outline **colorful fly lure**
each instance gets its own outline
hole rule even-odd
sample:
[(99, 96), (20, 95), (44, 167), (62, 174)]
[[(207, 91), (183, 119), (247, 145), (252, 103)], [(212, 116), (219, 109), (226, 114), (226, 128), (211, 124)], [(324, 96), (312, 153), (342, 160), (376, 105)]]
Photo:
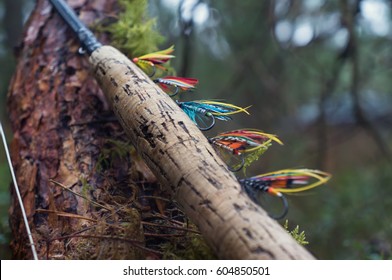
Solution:
[(183, 102), (177, 102), (178, 104), (189, 117), (192, 121), (196, 123), (200, 130), (205, 131), (211, 129), (215, 124), (215, 119), (226, 121), (233, 119), (229, 116), (237, 113), (243, 112), (249, 115), (249, 112), (246, 110), (250, 107), (243, 108), (235, 105), (209, 100), (197, 100), (199, 101)]
[(260, 194), (265, 193), (279, 197), (282, 201), (284, 209), (280, 215), (271, 217), (277, 219), (281, 219), (288, 213), (288, 203), (283, 193), (292, 193), (304, 191), (314, 188), (322, 184), (324, 184), (331, 178), (330, 174), (319, 170), (301, 169), (285, 169), (248, 178), (239, 180), (240, 183), (252, 200), (257, 203), (260, 203)]
[(163, 64), (170, 60), (170, 59), (175, 57), (175, 56), (171, 54), (174, 50), (174, 46), (172, 46), (168, 48), (167, 49), (147, 54), (135, 58), (134, 57), (132, 61), (142, 69), (148, 76), (153, 77), (156, 72), (156, 67), (166, 71), (167, 69), (163, 66), (161, 65)]
[(265, 133), (259, 130), (253, 129), (243, 129), (241, 130), (237, 130), (221, 133), (214, 137), (209, 138), (209, 142), (213, 144), (221, 155), (226, 161), (230, 170), (234, 172), (240, 170), (245, 166), (249, 165), (260, 157), (269, 147), (272, 143), (274, 141), (282, 145), (284, 144), (278, 139), (276, 135)]
[(179, 90), (184, 91), (189, 91), (193, 90), (198, 83), (198, 80), (194, 78), (188, 78), (169, 76), (167, 76), (163, 78), (158, 78), (154, 80), (154, 82), (159, 84), (162, 89), (171, 97), (176, 95), (179, 91)]

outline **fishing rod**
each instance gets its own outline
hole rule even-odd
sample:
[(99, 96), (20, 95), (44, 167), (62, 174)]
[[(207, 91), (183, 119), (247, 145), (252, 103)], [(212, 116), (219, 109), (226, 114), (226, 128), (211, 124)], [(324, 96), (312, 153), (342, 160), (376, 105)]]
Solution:
[(71, 8), (62, 0), (49, 0), (56, 10), (61, 16), (78, 37), (83, 49), (90, 55), (94, 51), (103, 46), (97, 39), (91, 31), (82, 23)]
[[(170, 192), (177, 203), (186, 214), (198, 227), (206, 241), (220, 259), (288, 259), (292, 258), (303, 259), (313, 259), (313, 256), (302, 247), (283, 230), (281, 226), (267, 216), (265, 211), (253, 203), (246, 194), (234, 175), (227, 169), (226, 165), (219, 157), (204, 135), (195, 124), (172, 99), (126, 56), (112, 46), (102, 45), (91, 32), (79, 19), (71, 8), (62, 0), (48, 0), (78, 37), (82, 48), (88, 55), (93, 74), (119, 121), (134, 147), (157, 178), (160, 184)], [(267, 236), (274, 236), (273, 240)]]
[(29, 240), (32, 253), (35, 260), (38, 260), (38, 257), (33, 238), (29, 224), (25, 209), (24, 207), (23, 200), (20, 193), (19, 188), (14, 171), (9, 151), (6, 140), (5, 133), (3, 129), (2, 123), (0, 121), (0, 132), (4, 147), (9, 167), (12, 178), (14, 185), (15, 191), (21, 210), (23, 218), (24, 223), (26, 228), (27, 235)]

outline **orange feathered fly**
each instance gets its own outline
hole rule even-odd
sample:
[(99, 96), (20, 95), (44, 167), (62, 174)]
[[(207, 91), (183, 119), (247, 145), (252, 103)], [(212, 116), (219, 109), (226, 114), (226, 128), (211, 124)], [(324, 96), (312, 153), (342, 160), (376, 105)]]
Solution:
[(231, 171), (238, 171), (244, 167), (249, 165), (256, 160), (271, 146), (273, 142), (283, 144), (279, 138), (275, 135), (254, 129), (243, 129), (241, 130), (235, 130), (221, 133), (214, 137), (209, 138), (209, 142), (215, 146), (228, 165)]
[(252, 200), (257, 203), (260, 203), (260, 194), (265, 193), (281, 198), (284, 207), (283, 212), (277, 216), (272, 217), (276, 219), (281, 219), (288, 213), (288, 203), (283, 193), (294, 193), (309, 190), (326, 183), (331, 178), (330, 174), (319, 170), (303, 169), (285, 169), (248, 178), (239, 180), (240, 183)]

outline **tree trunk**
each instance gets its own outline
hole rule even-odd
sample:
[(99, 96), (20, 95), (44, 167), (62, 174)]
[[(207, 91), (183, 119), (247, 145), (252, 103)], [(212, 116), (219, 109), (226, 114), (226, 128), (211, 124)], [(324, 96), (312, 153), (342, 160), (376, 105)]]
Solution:
[[(110, 158), (110, 166), (103, 166), (103, 172), (97, 172), (96, 167), (103, 150), (112, 148), (109, 140), (128, 141), (110, 109), (94, 79), (90, 77), (89, 65), (86, 58), (78, 54), (78, 42), (60, 17), (56, 15), (48, 1), (40, 0), (37, 5), (26, 26), (22, 49), (18, 58), (17, 69), (10, 86), (8, 98), (8, 108), (14, 132), (14, 138), (12, 142), (12, 157), (22, 195), (40, 258), (60, 259), (67, 258), (143, 258), (140, 251), (132, 249), (143, 244), (143, 239), (139, 213), (131, 208), (111, 213), (90, 203), (84, 198), (76, 196), (54, 184), (51, 180), (58, 182), (89, 199), (110, 207), (114, 203), (128, 203), (131, 188), (129, 175), (130, 161), (119, 158)], [(15, 258), (32, 258), (17, 202), (14, 195), (10, 211), (10, 222), (14, 239), (11, 244)], [(94, 1), (69, 1), (73, 9), (79, 10), (81, 19), (87, 24), (92, 24), (106, 13), (114, 12), (116, 0)], [(133, 239), (119, 245), (119, 240), (101, 239), (112, 234), (114, 229), (104, 223), (118, 224), (126, 222), (127, 226), (121, 228), (120, 237)], [(102, 238), (88, 238), (64, 237), (81, 234), (101, 236)], [(82, 217), (70, 217), (66, 213), (76, 214)], [(113, 198), (125, 193), (124, 198)], [(62, 216), (52, 212), (62, 212)]]
[[(105, 146), (106, 139), (121, 139), (125, 142), (123, 131), (116, 122), (112, 122), (108, 103), (87, 70), (89, 66), (86, 60), (77, 55), (77, 44), (58, 16), (51, 16), (51, 11), (46, 2), (40, 0), (26, 32), (23, 50), (10, 91), (9, 106), (15, 137), (13, 144), (13, 157), (26, 207), (41, 258), (137, 258), (153, 252), (143, 249), (143, 232), (140, 226), (140, 212), (130, 208), (114, 208), (114, 205), (126, 205), (135, 202), (129, 190), (132, 174), (130, 160), (114, 162), (102, 172), (97, 172), (96, 168)], [(197, 225), (209, 244), (220, 258), (285, 259), (308, 259), (313, 257), (300, 246), (274, 221), (260, 208), (251, 202), (242, 190), (232, 173), (227, 170), (204, 136), (171, 99), (165, 94), (143, 73), (125, 57), (113, 48), (105, 46), (94, 52), (90, 59), (94, 73), (104, 91), (109, 102), (133, 144), (166, 190), (173, 196), (192, 221)], [(15, 238), (13, 247), (17, 257), (30, 257), (18, 211), (15, 202), (11, 209), (12, 227)], [(113, 10), (113, 1), (92, 1), (94, 5), (80, 1), (72, 1), (74, 9), (81, 8), (80, 16), (87, 24), (98, 14)], [(85, 197), (76, 196), (53, 182), (59, 182)], [(87, 199), (100, 203), (92, 204)]]

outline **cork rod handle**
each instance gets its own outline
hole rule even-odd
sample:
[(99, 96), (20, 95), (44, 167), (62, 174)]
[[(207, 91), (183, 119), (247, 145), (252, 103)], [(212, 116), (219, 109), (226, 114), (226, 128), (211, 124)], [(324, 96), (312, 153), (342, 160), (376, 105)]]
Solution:
[(220, 159), (203, 134), (171, 98), (152, 82), (150, 78), (127, 58), (113, 47), (104, 46), (92, 52), (90, 59), (95, 76), (117, 117), (136, 149), (156, 176), (163, 187), (170, 191), (185, 213), (199, 228), (206, 240), (221, 259), (313, 259), (312, 255), (287, 234), (278, 223), (270, 218), (265, 211), (253, 203), (244, 192), (233, 174), (228, 171), (224, 162)]

